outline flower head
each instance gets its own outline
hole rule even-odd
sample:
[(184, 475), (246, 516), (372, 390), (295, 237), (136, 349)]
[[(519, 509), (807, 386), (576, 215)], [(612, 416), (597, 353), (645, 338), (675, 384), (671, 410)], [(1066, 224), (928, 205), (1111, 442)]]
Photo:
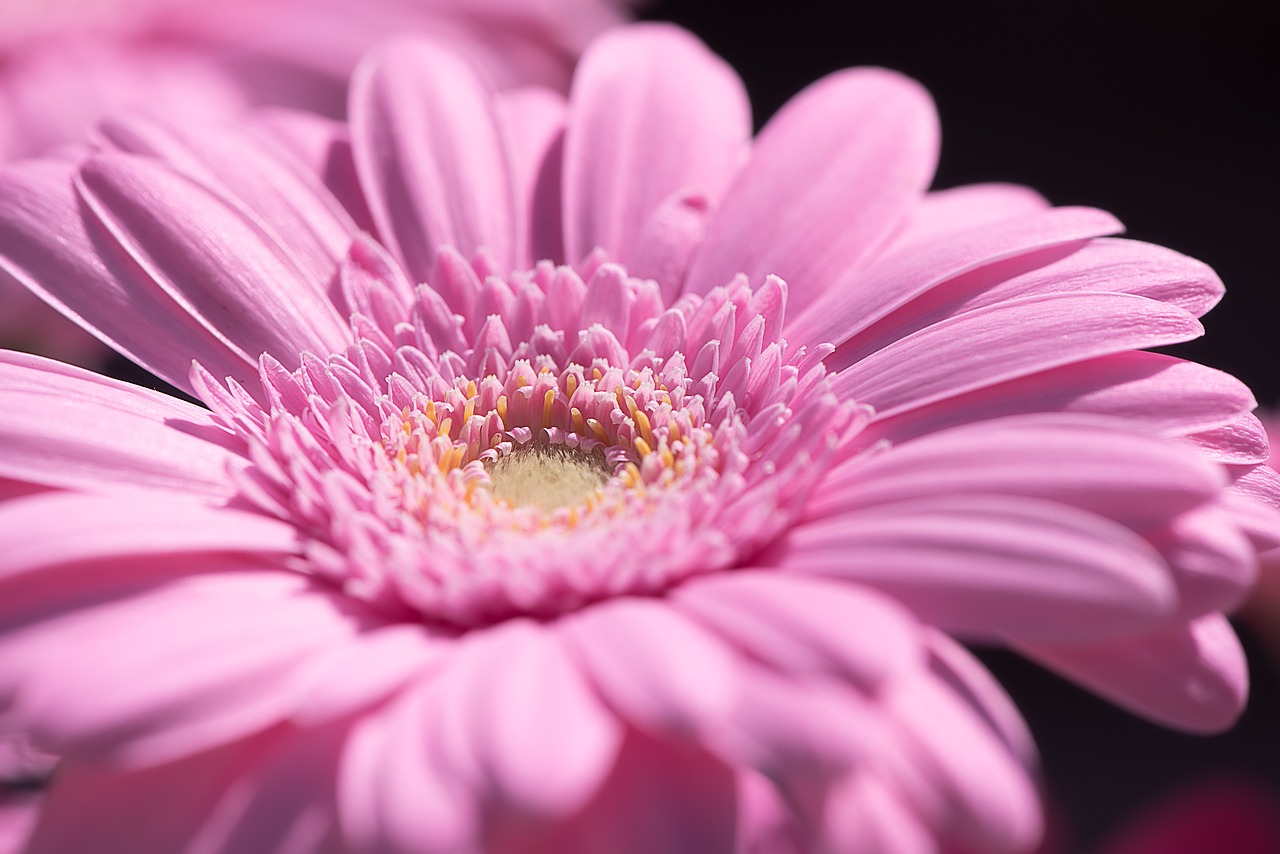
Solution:
[(984, 850), (1024, 849), (1039, 833), (1028, 736), (1000, 688), (949, 636), (1010, 643), (1140, 713), (1192, 730), (1226, 726), (1244, 701), (1244, 660), (1222, 615), (1250, 585), (1255, 545), (1276, 517), (1251, 395), (1220, 372), (1139, 349), (1189, 339), (1222, 288), (1205, 266), (1161, 248), (1103, 238), (1120, 227), (1101, 211), (1053, 208), (1025, 188), (983, 185), (927, 195), (937, 146), (934, 110), (918, 85), (883, 69), (841, 71), (803, 91), (753, 140), (741, 82), (690, 35), (667, 26), (615, 30), (587, 51), (567, 101), (546, 90), (493, 91), (464, 59), (429, 43), (397, 42), (364, 61), (352, 84), (349, 125), (277, 112), (248, 128), (216, 131), (127, 117), (104, 123), (86, 156), (21, 165), (1, 173), (0, 266), (120, 350), (203, 401), (209, 410), (32, 357), (3, 357), (0, 539), (8, 556), (0, 582), (0, 721), (64, 758), (31, 843), (43, 851), (119, 839), (141, 848), (464, 851), (914, 850), (938, 840)]

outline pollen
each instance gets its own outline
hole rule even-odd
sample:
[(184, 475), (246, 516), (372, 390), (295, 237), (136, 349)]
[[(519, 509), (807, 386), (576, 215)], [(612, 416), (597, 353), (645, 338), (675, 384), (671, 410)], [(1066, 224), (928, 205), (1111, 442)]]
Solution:
[(559, 445), (529, 443), (487, 466), (492, 496), (498, 500), (512, 506), (533, 506), (547, 513), (562, 508), (577, 508), (602, 489), (614, 474), (601, 455), (589, 454)]

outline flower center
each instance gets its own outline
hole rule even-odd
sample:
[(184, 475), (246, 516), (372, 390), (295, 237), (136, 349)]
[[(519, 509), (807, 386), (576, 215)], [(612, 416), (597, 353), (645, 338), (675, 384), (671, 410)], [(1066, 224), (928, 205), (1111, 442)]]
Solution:
[(548, 443), (528, 443), (487, 465), (490, 490), (495, 499), (512, 506), (533, 506), (545, 512), (584, 504), (590, 497), (598, 497), (613, 473), (602, 456)]
[(402, 305), (382, 327), (364, 315), (352, 315), (353, 345), (324, 359), (305, 353), (293, 371), (265, 356), (261, 372), (266, 407), (196, 370), (206, 400), (249, 445), (247, 464), (234, 473), (243, 496), (266, 512), (294, 523), (305, 538), (297, 569), (329, 580), (355, 598), (463, 631), (518, 616), (548, 618), (618, 595), (659, 595), (691, 576), (727, 570), (774, 538), (822, 475), (842, 436), (858, 428), (859, 411), (834, 399), (821, 361), (827, 350), (792, 350), (778, 335), (785, 292), (777, 282), (754, 293), (743, 281), (663, 307), (655, 282), (627, 278), (618, 267), (603, 267), (584, 285), (571, 269), (546, 265), (506, 283), (491, 276), (485, 286), (510, 296), (508, 309), (469, 320), (448, 310), (435, 292), (420, 286), (415, 306)]

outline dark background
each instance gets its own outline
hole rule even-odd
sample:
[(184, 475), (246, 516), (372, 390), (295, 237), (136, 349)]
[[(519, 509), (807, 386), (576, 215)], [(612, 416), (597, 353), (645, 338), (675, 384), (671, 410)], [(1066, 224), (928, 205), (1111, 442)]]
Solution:
[[(1127, 224), (1129, 236), (1165, 245), (1211, 263), (1229, 288), (1226, 300), (1205, 318), (1207, 336), (1176, 353), (1234, 373), (1252, 386), (1263, 406), (1280, 402), (1280, 339), (1275, 318), (1280, 284), (1280, 169), (1276, 135), (1280, 102), (1273, 13), (1265, 20), (1227, 3), (1195, 3), (1180, 11), (1113, 4), (921, 5), (909, 2), (863, 3), (792, 0), (755, 4), (722, 0), (656, 0), (644, 17), (675, 21), (693, 30), (741, 73), (751, 94), (758, 126), (795, 92), (824, 74), (849, 65), (878, 64), (909, 73), (932, 90), (942, 119), (943, 145), (936, 187), (995, 180), (1032, 185), (1056, 204), (1088, 204), (1109, 210)], [(1024, 713), (1040, 745), (1049, 792), (1080, 851), (1089, 850), (1138, 811), (1198, 779), (1245, 775), (1280, 791), (1280, 666), (1245, 629), (1255, 682), (1250, 707), (1235, 731), (1212, 739), (1175, 734), (1134, 718), (1006, 654), (985, 657)]]

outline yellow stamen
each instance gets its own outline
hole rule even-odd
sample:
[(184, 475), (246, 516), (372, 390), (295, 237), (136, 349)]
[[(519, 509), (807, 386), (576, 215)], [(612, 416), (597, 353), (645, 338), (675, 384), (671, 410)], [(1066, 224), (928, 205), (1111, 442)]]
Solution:
[(496, 406), (496, 410), (503, 424), (504, 430), (509, 429), (509, 425), (507, 421), (507, 415), (508, 403), (506, 395), (502, 395), (497, 399)]
[(438, 424), (434, 401), (428, 401), (423, 414), (434, 424)]
[(633, 441), (634, 446), (639, 454), (643, 457), (648, 456), (652, 451), (650, 445), (642, 437), (635, 437)]
[(659, 448), (659, 454), (664, 466), (668, 468), (673, 468), (676, 459), (665, 442)]
[(608, 445), (608, 435), (603, 425), (597, 420), (593, 418), (587, 420), (587, 426), (599, 441)]
[(544, 395), (543, 406), (543, 410), (542, 427), (547, 428), (551, 426), (552, 410), (555, 399), (555, 393), (554, 389), (548, 389)]
[(473, 396), (468, 398), (465, 404), (464, 409), (463, 424), (468, 423), (474, 415), (476, 398)]
[(516, 385), (517, 388), (522, 388), (528, 384), (527, 380), (522, 373), (521, 375), (517, 376)]
[(439, 435), (446, 437), (452, 438), (451, 431), (453, 424), (453, 419), (450, 417), (446, 417), (439, 425)]
[(578, 385), (578, 381), (576, 375), (572, 373), (568, 373), (565, 378), (565, 385), (566, 395), (571, 398), (576, 391)]
[(645, 412), (637, 409), (633, 414), (633, 418), (638, 426), (645, 441), (651, 446), (655, 443), (651, 428), (650, 420)]
[(581, 411), (575, 407), (571, 409), (571, 419), (574, 432), (580, 435), (584, 433), (585, 429), (585, 423)]

